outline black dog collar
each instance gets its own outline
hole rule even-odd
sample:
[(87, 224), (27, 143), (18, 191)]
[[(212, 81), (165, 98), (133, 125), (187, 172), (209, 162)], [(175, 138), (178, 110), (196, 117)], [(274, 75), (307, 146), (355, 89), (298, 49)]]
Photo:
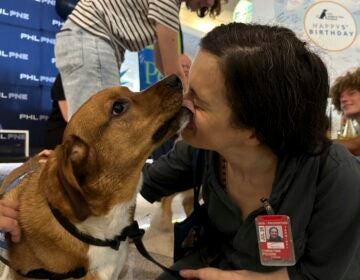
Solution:
[(135, 238), (139, 236), (144, 236), (144, 230), (139, 228), (137, 221), (135, 221), (130, 225), (124, 228), (120, 234), (116, 236), (111, 240), (106, 239), (106, 240), (99, 239), (91, 236), (80, 231), (64, 216), (63, 216), (59, 210), (51, 207), (50, 208), (54, 216), (61, 225), (70, 233), (75, 237), (80, 240), (87, 244), (104, 247), (109, 247), (115, 250), (119, 249), (121, 241), (125, 241), (127, 237), (131, 238)]

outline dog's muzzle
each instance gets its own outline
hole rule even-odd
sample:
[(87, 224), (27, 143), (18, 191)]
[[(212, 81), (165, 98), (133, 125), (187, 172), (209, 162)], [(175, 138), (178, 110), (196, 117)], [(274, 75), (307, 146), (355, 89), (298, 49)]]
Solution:
[(184, 90), (183, 89), (182, 83), (180, 79), (175, 75), (171, 75), (167, 77), (163, 79), (163, 81), (165, 85), (172, 88), (173, 89), (180, 91)]

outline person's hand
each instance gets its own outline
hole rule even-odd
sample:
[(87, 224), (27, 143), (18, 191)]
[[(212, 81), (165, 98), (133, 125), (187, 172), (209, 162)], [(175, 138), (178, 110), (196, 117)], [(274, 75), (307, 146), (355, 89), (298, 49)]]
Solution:
[(180, 275), (186, 279), (213, 280), (220, 280), (218, 279), (225, 280), (287, 280), (289, 279), (286, 267), (277, 271), (269, 273), (262, 273), (254, 272), (246, 270), (239, 270), (227, 271), (214, 268), (202, 268), (197, 270), (189, 269), (185, 269), (180, 271)]
[(225, 280), (246, 279), (248, 278), (243, 278), (236, 272), (238, 271), (226, 271), (214, 268), (202, 268), (200, 269), (195, 269), (197, 270), (189, 269), (185, 269), (180, 271), (180, 275), (186, 279), (213, 280), (220, 280), (218, 279)]
[(46, 150), (43, 150), (39, 153), (37, 155), (39, 158), (39, 163), (45, 163), (52, 152), (54, 150), (50, 150), (44, 149)]
[(18, 242), (20, 241), (21, 233), (19, 225), (17, 220), (19, 207), (18, 203), (10, 201), (1, 200), (0, 203), (0, 230), (3, 231), (10, 233), (12, 242)]

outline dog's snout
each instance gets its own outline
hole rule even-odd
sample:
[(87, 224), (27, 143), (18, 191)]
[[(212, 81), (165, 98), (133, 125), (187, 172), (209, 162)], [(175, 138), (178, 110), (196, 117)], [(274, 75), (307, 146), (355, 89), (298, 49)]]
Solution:
[(174, 74), (169, 76), (164, 79), (164, 82), (166, 85), (175, 89), (179, 89), (181, 90), (183, 89), (181, 80)]

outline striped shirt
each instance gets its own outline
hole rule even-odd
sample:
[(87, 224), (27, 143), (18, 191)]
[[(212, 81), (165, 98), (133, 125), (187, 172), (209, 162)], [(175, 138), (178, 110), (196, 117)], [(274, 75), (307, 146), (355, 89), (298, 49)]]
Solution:
[(159, 23), (175, 31), (179, 31), (179, 15), (181, 0), (80, 0), (74, 10), (69, 16), (69, 19), (89, 33), (103, 38), (111, 43), (115, 50), (115, 53), (120, 63), (123, 61), (125, 50), (138, 51), (151, 44), (154, 43), (156, 37), (155, 32), (155, 22)]

